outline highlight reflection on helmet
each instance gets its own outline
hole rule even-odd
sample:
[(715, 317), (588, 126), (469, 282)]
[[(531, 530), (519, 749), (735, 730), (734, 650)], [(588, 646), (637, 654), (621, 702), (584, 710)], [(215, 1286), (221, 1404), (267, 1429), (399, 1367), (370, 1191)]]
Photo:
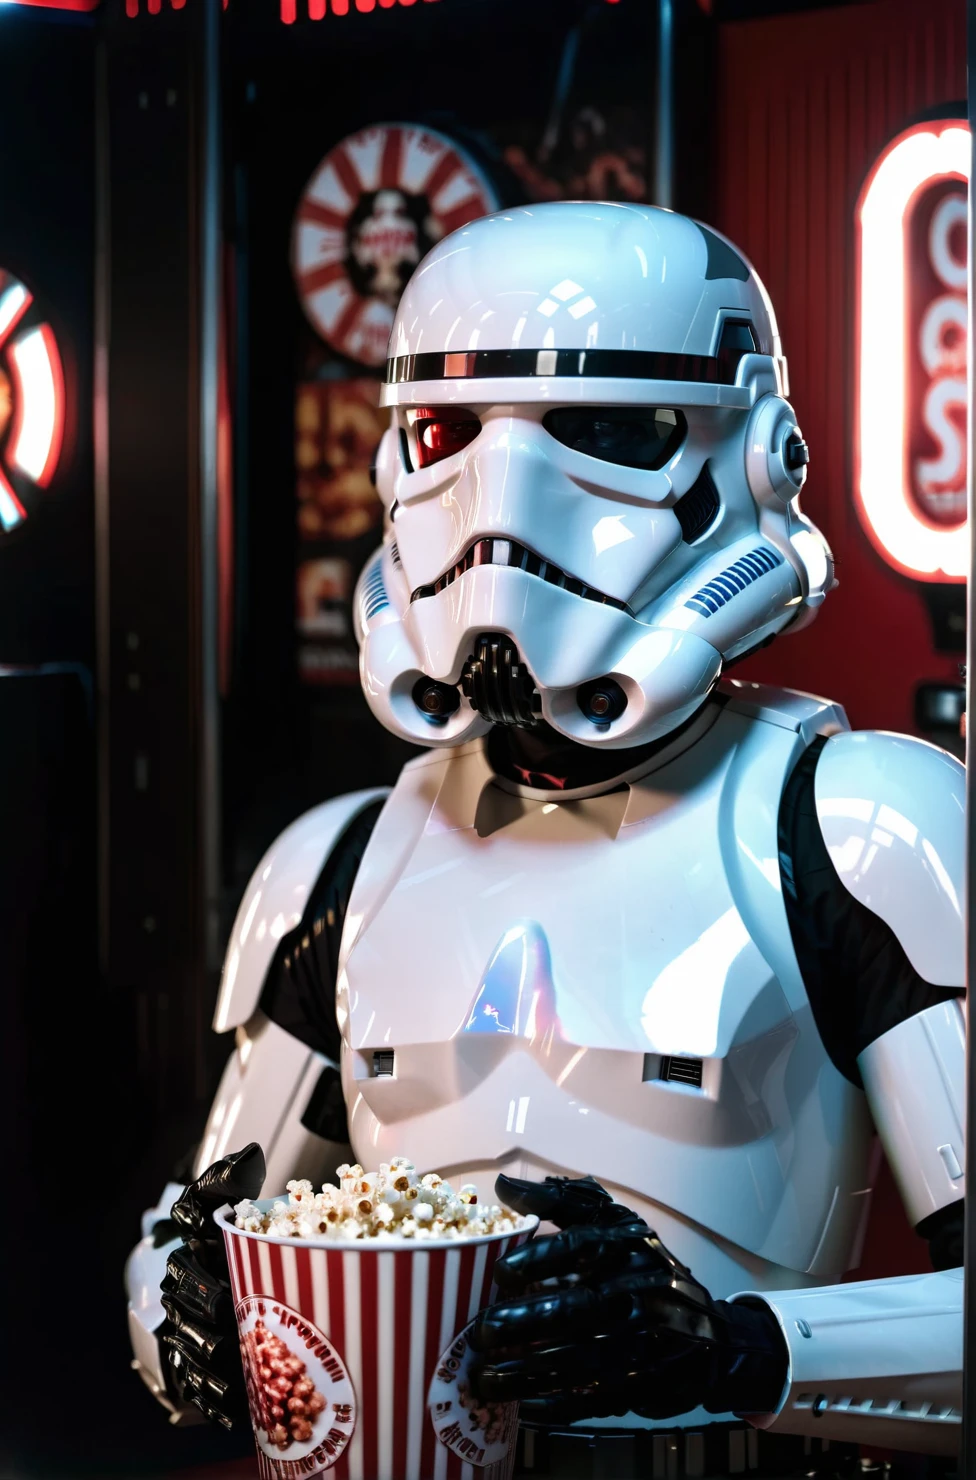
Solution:
[(547, 724), (582, 744), (621, 748), (654, 740), (695, 712), (726, 664), (812, 612), (832, 583), (830, 551), (797, 507), (808, 455), (787, 395), (786, 371), (771, 305), (754, 270), (725, 239), (687, 218), (651, 207), (571, 201), (486, 216), (446, 238), (420, 264), (403, 295), (395, 322), (383, 395), (392, 417), (377, 460), (377, 485), (388, 513), (385, 543), (365, 569), (357, 595), (362, 678), (369, 703), (384, 725), (424, 744), (457, 744), (497, 724)]

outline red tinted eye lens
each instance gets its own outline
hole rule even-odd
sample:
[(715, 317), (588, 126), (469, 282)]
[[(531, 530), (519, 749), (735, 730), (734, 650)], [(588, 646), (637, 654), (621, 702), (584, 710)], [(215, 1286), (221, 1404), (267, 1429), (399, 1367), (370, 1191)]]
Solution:
[(476, 418), (466, 419), (451, 419), (419, 420), (416, 424), (418, 456), (419, 467), (425, 467), (437, 462), (459, 451), (473, 440), (481, 430), (480, 423)]

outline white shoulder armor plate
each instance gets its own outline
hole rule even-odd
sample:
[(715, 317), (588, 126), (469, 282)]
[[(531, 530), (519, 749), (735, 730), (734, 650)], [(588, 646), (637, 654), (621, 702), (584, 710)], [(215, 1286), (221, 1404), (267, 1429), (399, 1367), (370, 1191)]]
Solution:
[(851, 895), (892, 928), (912, 965), (926, 981), (939, 986), (963, 986), (965, 981), (963, 911), (965, 770), (961, 763), (940, 748), (911, 737), (885, 732), (865, 731), (833, 735), (825, 745), (815, 773), (815, 799), (823, 837), (838, 876)]
[(799, 734), (808, 745), (818, 734), (832, 734), (851, 729), (846, 714), (839, 703), (802, 692), (749, 681), (725, 680), (718, 686), (735, 712)]
[(221, 1033), (249, 1021), (259, 1003), (264, 981), (281, 938), (300, 923), (309, 894), (338, 838), (355, 817), (374, 801), (388, 795), (388, 789), (381, 788), (335, 797), (304, 814), (280, 834), (256, 867), (239, 906), (229, 940), (213, 1023), (214, 1031)]

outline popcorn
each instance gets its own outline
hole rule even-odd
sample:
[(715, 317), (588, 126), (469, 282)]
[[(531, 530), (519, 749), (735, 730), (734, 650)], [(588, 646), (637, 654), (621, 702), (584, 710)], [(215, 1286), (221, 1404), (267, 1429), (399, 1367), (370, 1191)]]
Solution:
[(270, 1443), (280, 1450), (285, 1450), (294, 1442), (306, 1442), (312, 1435), (314, 1420), (325, 1410), (326, 1401), (307, 1374), (305, 1362), (290, 1352), (285, 1343), (258, 1321), (254, 1329), (242, 1339), (246, 1351), (245, 1376), (256, 1421), (265, 1432)]
[(343, 1164), (336, 1169), (337, 1184), (327, 1183), (316, 1193), (308, 1180), (294, 1179), (287, 1184), (288, 1201), (276, 1200), (269, 1212), (262, 1212), (252, 1200), (245, 1199), (234, 1207), (236, 1228), (277, 1237), (347, 1241), (396, 1238), (451, 1240), (518, 1231), (525, 1220), (497, 1204), (481, 1204), (474, 1184), (465, 1184), (457, 1191), (437, 1173), (418, 1174), (414, 1163), (402, 1156), (380, 1164), (378, 1172), (368, 1173), (358, 1164)]

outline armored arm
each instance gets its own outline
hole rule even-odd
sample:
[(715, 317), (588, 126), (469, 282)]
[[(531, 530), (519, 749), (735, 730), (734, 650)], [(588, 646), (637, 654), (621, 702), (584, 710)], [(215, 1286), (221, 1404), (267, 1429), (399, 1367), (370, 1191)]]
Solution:
[(777, 1317), (789, 1351), (789, 1374), (779, 1409), (755, 1422), (771, 1430), (950, 1455), (959, 1448), (962, 1409), (962, 1360), (965, 1029), (963, 895), (963, 767), (943, 751), (907, 737), (866, 732), (835, 736), (807, 757), (787, 794), (781, 837), (784, 889), (793, 936), (820, 1030), (839, 1068), (862, 1085), (910, 1220), (929, 1244), (934, 1273), (741, 1298), (764, 1301)]
[[(194, 1162), (193, 1177), (229, 1152), (255, 1140), (262, 1146), (268, 1164), (264, 1186), (277, 1193), (295, 1174), (324, 1179), (347, 1152), (347, 1130), (338, 1069), (340, 1041), (334, 1008), (336, 966), (345, 911), (355, 875), (386, 793), (372, 790), (334, 799), (305, 814), (281, 834), (258, 865), (239, 907), (229, 942), (214, 1020), (216, 1032), (235, 1032), (235, 1044), (217, 1090)], [(177, 1423), (196, 1420), (198, 1414), (174, 1393), (159, 1339), (165, 1316), (159, 1295), (169, 1256), (182, 1240), (168, 1213), (183, 1186), (172, 1182), (143, 1218), (143, 1236), (126, 1263), (128, 1316), (134, 1368)]]

